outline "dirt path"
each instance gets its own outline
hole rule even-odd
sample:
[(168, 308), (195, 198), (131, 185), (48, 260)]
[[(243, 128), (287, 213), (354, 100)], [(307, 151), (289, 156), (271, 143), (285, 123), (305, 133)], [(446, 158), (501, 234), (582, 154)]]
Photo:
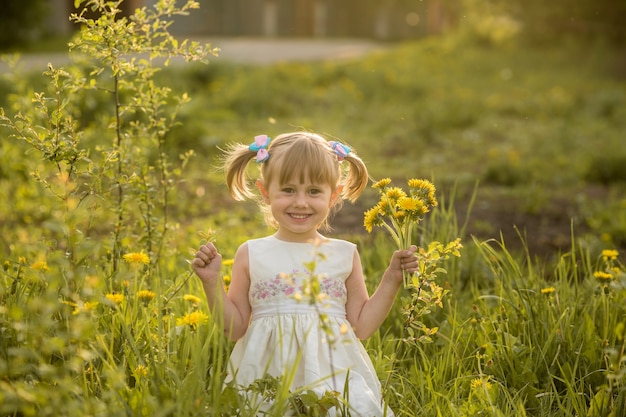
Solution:
[[(219, 38), (215, 39), (199, 39), (198, 41), (211, 44), (211, 46), (220, 48), (219, 56), (209, 59), (213, 62), (223, 61), (264, 65), (284, 61), (308, 61), (349, 59), (385, 49), (385, 44), (368, 40), (356, 39), (300, 39), (252, 38)], [(63, 66), (69, 62), (68, 53), (39, 53), (37, 54), (25, 54), (20, 57), (19, 70), (38, 70), (45, 71), (49, 62), (55, 67)], [(0, 63), (0, 74), (9, 71), (10, 67), (3, 59)], [(174, 65), (183, 61), (173, 61)]]

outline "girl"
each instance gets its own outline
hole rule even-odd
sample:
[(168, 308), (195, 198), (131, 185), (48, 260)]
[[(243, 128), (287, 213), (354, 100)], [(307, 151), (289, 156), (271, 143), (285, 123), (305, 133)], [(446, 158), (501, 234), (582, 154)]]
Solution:
[[(192, 261), (193, 269), (201, 280), (210, 308), (222, 314), (225, 335), (236, 341), (230, 360), (229, 379), (244, 387), (267, 375), (284, 378), (292, 390), (311, 389), (319, 395), (327, 391), (340, 391), (350, 415), (368, 417), (394, 414), (381, 402), (381, 386), (372, 363), (359, 339), (366, 339), (378, 329), (388, 314), (402, 282), (403, 270), (414, 272), (417, 267), (416, 247), (395, 251), (375, 293), (369, 298), (358, 251), (353, 243), (325, 237), (319, 231), (327, 222), (330, 212), (339, 207), (344, 199), (354, 202), (368, 184), (368, 173), (365, 165), (353, 150), (338, 142), (329, 142), (317, 134), (299, 132), (280, 135), (273, 140), (262, 134), (250, 145), (235, 144), (227, 149), (224, 160), (227, 184), (235, 200), (255, 198), (247, 173), (248, 163), (255, 159), (260, 165), (260, 176), (256, 182), (260, 205), (265, 212), (267, 222), (276, 228), (276, 232), (264, 238), (249, 240), (240, 246), (235, 255), (230, 286), (227, 294), (220, 276), (222, 257), (212, 242), (202, 245)], [(321, 302), (309, 302), (305, 287), (313, 277), (318, 278)]]

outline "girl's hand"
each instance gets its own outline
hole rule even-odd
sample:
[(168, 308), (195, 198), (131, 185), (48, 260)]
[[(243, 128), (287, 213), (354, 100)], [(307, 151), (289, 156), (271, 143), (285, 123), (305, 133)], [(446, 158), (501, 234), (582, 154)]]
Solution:
[(191, 263), (194, 271), (205, 284), (214, 283), (219, 279), (222, 262), (222, 257), (217, 250), (213, 243), (209, 242), (200, 247)]
[(409, 249), (403, 250), (396, 250), (392, 255), (386, 275), (389, 274), (392, 279), (401, 283), (403, 279), (403, 270), (412, 273), (418, 271), (418, 258), (415, 254), (417, 251), (417, 246), (413, 245)]

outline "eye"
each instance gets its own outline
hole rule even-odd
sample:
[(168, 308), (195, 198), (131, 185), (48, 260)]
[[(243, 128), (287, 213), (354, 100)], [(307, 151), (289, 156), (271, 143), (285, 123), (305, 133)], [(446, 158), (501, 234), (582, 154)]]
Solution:
[(309, 194), (313, 195), (317, 195), (321, 193), (322, 191), (320, 189), (314, 188), (309, 190)]
[(282, 190), (282, 192), (290, 194), (294, 193), (294, 189), (290, 187), (284, 187)]

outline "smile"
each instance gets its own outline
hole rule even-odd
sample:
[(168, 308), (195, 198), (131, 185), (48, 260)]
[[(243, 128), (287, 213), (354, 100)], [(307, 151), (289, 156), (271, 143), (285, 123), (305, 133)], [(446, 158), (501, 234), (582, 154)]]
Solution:
[(298, 214), (292, 213), (288, 215), (291, 216), (289, 217), (300, 220), (302, 219), (305, 219), (311, 216), (308, 214)]

